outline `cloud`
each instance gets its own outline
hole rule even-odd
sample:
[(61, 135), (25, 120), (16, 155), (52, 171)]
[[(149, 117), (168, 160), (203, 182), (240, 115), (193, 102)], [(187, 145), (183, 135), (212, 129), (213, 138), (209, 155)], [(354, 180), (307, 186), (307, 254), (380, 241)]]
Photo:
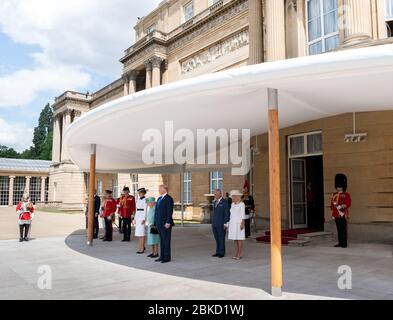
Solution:
[(114, 77), (120, 76), (121, 66), (119, 62), (124, 50), (132, 44), (134, 37), (134, 32), (133, 28), (138, 16), (143, 16), (157, 6), (159, 0), (140, 1), (128, 0), (113, 0), (109, 1), (95, 0), (70, 0), (64, 1), (42, 0), (0, 0), (0, 31), (17, 43), (39, 46), (39, 50), (31, 55), (32, 65), (29, 69), (21, 69), (8, 74), (3, 73), (0, 77), (0, 107), (12, 107), (30, 104), (40, 93), (49, 92), (58, 95), (67, 90), (87, 89), (92, 79), (92, 74)]
[(7, 123), (4, 119), (0, 118), (0, 145), (5, 145), (14, 149), (19, 152), (23, 151), (29, 148), (32, 144), (32, 140), (34, 129), (30, 128), (25, 125), (21, 123)]

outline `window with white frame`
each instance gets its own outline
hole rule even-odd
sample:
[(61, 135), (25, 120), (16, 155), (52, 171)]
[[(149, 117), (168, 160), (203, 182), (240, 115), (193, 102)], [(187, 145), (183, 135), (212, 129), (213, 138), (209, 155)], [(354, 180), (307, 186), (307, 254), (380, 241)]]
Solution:
[(155, 31), (156, 30), (156, 26), (157, 25), (153, 24), (151, 25), (146, 29), (146, 33), (149, 34)]
[(118, 181), (117, 179), (113, 179), (112, 182), (112, 189), (114, 198), (118, 198), (119, 196), (119, 188)]
[(13, 205), (16, 205), (21, 201), (25, 191), (26, 183), (26, 178), (21, 176), (14, 178), (13, 198)]
[(135, 197), (137, 197), (138, 193), (137, 191), (139, 188), (139, 178), (138, 174), (133, 174), (131, 175), (132, 191), (132, 195)]
[(103, 193), (103, 184), (102, 180), (98, 180), (97, 185), (97, 193), (100, 197)]
[(191, 204), (192, 202), (192, 173), (190, 172), (186, 172), (184, 173), (183, 186), (183, 199), (185, 204)]
[(193, 18), (194, 16), (194, 9), (193, 2), (190, 2), (183, 6), (184, 22), (186, 22)]
[(338, 47), (339, 43), (338, 14), (338, 0), (307, 0), (307, 18), (308, 40), (308, 46), (309, 54), (312, 55), (323, 53), (333, 50)]
[(386, 23), (387, 27), (388, 37), (393, 37), (393, 0), (385, 0)]
[(29, 193), (30, 199), (34, 204), (37, 202), (41, 201), (41, 177), (32, 177), (30, 180)]
[(289, 157), (292, 158), (309, 156), (318, 155), (323, 155), (323, 149), (322, 132), (312, 132), (290, 136), (288, 138)]
[(0, 176), (0, 206), (8, 206), (9, 202), (9, 176)]
[(223, 173), (220, 171), (215, 171), (210, 173), (210, 192), (211, 194), (217, 189), (223, 190)]

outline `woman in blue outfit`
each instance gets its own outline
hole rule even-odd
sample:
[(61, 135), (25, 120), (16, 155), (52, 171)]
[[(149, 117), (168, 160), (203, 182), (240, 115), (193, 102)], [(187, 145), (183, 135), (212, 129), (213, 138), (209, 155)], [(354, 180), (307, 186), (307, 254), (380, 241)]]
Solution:
[[(159, 234), (155, 234), (154, 231), (154, 224), (155, 208), (156, 204), (155, 199), (154, 197), (151, 197), (147, 199), (147, 223), (148, 227), (147, 234), (147, 244), (152, 247), (151, 248), (151, 254), (147, 257), (154, 258), (158, 258), (159, 254), (158, 253), (158, 245), (160, 241)], [(153, 228), (153, 232), (152, 234), (152, 230)]]

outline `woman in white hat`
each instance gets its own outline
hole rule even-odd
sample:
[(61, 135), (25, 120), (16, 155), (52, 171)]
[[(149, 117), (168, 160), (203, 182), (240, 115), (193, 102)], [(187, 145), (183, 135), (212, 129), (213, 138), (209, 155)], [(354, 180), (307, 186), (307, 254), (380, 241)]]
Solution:
[(245, 204), (241, 201), (242, 193), (238, 190), (233, 190), (230, 194), (232, 199), (232, 203), (230, 213), (229, 229), (228, 238), (230, 240), (234, 240), (236, 249), (236, 255), (232, 258), (239, 261), (242, 257), (242, 250), (243, 242), (245, 239)]

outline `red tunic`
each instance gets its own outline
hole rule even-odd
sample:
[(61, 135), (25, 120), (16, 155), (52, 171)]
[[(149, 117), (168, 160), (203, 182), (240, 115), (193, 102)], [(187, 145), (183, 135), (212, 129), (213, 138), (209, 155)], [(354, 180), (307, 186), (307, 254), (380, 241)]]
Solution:
[(118, 202), (120, 206), (119, 211), (120, 216), (123, 218), (131, 218), (134, 213), (135, 213), (136, 209), (136, 204), (135, 199), (133, 196), (129, 195), (128, 196), (126, 199), (123, 195), (119, 200), (119, 202)]
[(109, 199), (107, 199), (104, 204), (102, 216), (104, 218), (106, 218), (116, 213), (117, 207), (117, 203), (115, 199), (111, 198)]
[(332, 216), (334, 218), (340, 218), (341, 216), (339, 211), (336, 206), (340, 206), (345, 205), (345, 208), (340, 212), (343, 212), (346, 219), (347, 218), (349, 217), (349, 209), (351, 206), (351, 198), (349, 193), (347, 192), (342, 192), (340, 193), (338, 192), (333, 194), (331, 202), (331, 206)]
[[(34, 212), (34, 208), (32, 203), (29, 203), (28, 207), (27, 205), (27, 210), (20, 214), (19, 219), (22, 220), (27, 221), (31, 220), (31, 214), (35, 213)], [(18, 212), (22, 210), (23, 204), (22, 202), (19, 202), (16, 208), (16, 212)]]

